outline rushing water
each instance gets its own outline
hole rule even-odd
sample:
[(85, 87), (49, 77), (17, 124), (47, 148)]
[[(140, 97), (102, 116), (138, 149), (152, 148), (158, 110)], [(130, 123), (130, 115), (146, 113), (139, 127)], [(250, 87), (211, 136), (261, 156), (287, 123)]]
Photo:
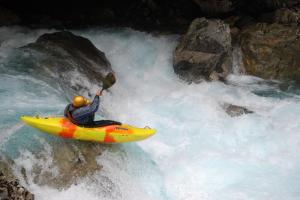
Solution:
[[(66, 189), (60, 190), (35, 184), (30, 177), (28, 182), (22, 181), (36, 195), (37, 199), (158, 199), (181, 200), (185, 199), (230, 200), (234, 199), (249, 200), (281, 199), (290, 200), (300, 199), (300, 101), (299, 90), (289, 87), (285, 90), (280, 89), (280, 83), (269, 83), (256, 77), (231, 75), (227, 85), (219, 82), (195, 84), (188, 85), (179, 80), (172, 70), (172, 53), (177, 43), (178, 36), (170, 35), (155, 36), (137, 31), (123, 30), (91, 30), (74, 32), (90, 39), (98, 48), (105, 52), (117, 76), (117, 82), (110, 91), (105, 93), (101, 102), (102, 117), (110, 118), (138, 126), (154, 126), (158, 131), (157, 135), (143, 142), (109, 146), (98, 159), (99, 164), (103, 165), (103, 169), (90, 176), (83, 178), (77, 183)], [(9, 55), (14, 54), (14, 48), (34, 41), (40, 34), (51, 31), (47, 30), (32, 31), (16, 27), (16, 28), (0, 28), (0, 126), (1, 152), (13, 158), (17, 166), (15, 172), (20, 175), (19, 168), (23, 167), (30, 176), (34, 165), (41, 165), (54, 174), (59, 172), (52, 163), (51, 155), (52, 147), (48, 142), (52, 140), (60, 140), (23, 125), (18, 118), (23, 114), (62, 114), (63, 109), (69, 98), (64, 88), (55, 81), (45, 81), (48, 72), (42, 75), (35, 73), (26, 63), (9, 61)], [(245, 106), (255, 113), (232, 118), (228, 116), (222, 108), (223, 103)], [(36, 155), (37, 150), (50, 158), (42, 163)], [(95, 93), (96, 85), (91, 86), (87, 79), (84, 83)], [(75, 73), (71, 78), (75, 81), (81, 75)]]

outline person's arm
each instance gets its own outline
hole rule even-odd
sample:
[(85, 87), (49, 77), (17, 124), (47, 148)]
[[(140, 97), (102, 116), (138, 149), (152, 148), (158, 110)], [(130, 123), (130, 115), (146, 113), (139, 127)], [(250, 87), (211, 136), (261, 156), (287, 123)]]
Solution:
[(98, 110), (100, 102), (99, 94), (98, 96), (97, 94), (94, 98), (93, 102), (88, 106), (89, 108), (89, 112), (94, 112), (94, 113)]
[(96, 94), (92, 103), (89, 105), (91, 113), (92, 112), (96, 112), (98, 110), (100, 102), (100, 97), (102, 94), (103, 90), (100, 91), (99, 89), (96, 93)]

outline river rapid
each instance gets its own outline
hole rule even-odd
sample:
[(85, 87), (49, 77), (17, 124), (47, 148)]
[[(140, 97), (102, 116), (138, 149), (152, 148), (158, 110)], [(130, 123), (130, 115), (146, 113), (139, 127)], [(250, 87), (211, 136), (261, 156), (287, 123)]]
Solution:
[[(220, 82), (205, 82), (189, 85), (180, 80), (174, 72), (172, 66), (172, 54), (178, 42), (179, 35), (154, 35), (129, 29), (101, 29), (77, 30), (72, 32), (90, 39), (97, 48), (105, 52), (117, 76), (117, 83), (101, 97), (101, 103), (98, 118), (107, 118), (142, 127), (148, 125), (159, 130), (156, 135), (142, 142), (124, 144), (106, 145), (101, 156), (97, 157), (98, 164), (103, 166), (101, 170), (96, 171), (64, 189), (57, 189), (50, 186), (36, 184), (33, 177), (37, 175), (33, 166), (38, 165), (52, 174), (59, 177), (59, 172), (53, 163), (52, 153), (54, 145), (59, 145), (62, 139), (47, 135), (23, 124), (19, 117), (23, 115), (61, 115), (65, 106), (74, 93), (55, 79), (55, 75), (50, 72), (35, 73), (28, 63), (11, 59), (16, 47), (20, 47), (36, 40), (39, 35), (56, 30), (30, 30), (20, 27), (7, 28), (2, 26), (0, 33), (0, 142), (1, 154), (8, 156), (15, 161), (14, 172), (24, 186), (34, 193), (38, 200), (112, 199), (195, 200), (267, 200), (298, 200), (300, 195), (300, 100), (299, 89), (291, 86), (287, 87), (282, 83), (276, 81), (272, 82), (255, 77), (236, 74), (229, 75), (228, 84)], [(225, 103), (244, 106), (255, 113), (230, 118), (222, 107)], [(93, 94), (99, 87), (74, 71), (69, 78), (75, 82), (79, 79)], [(27, 176), (26, 181), (22, 173), (25, 169)], [(41, 159), (40, 154), (48, 158), (46, 161)]]

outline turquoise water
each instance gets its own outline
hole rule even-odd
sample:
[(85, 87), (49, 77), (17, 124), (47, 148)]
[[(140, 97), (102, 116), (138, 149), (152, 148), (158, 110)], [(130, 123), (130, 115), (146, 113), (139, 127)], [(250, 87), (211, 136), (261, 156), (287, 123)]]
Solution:
[[(300, 155), (300, 134), (300, 104), (297, 86), (287, 89), (282, 88), (278, 82), (273, 83), (249, 76), (230, 75), (228, 85), (217, 82), (186, 85), (174, 73), (172, 67), (172, 53), (177, 43), (178, 36), (170, 35), (155, 36), (137, 31), (123, 30), (87, 30), (74, 32), (90, 39), (98, 48), (105, 52), (117, 76), (117, 83), (101, 99), (102, 106), (100, 116), (139, 126), (149, 126), (157, 128), (158, 134), (143, 142), (107, 147), (97, 161), (104, 167), (92, 177), (83, 178), (79, 183), (65, 190), (57, 190), (51, 187), (35, 185), (32, 181), (26, 184), (36, 194), (38, 199), (164, 199), (178, 200), (187, 199), (227, 200), (238, 199), (253, 200), (278, 199), (297, 200), (300, 195)], [(49, 162), (44, 163), (45, 168), (51, 166), (51, 146), (49, 141), (58, 140), (23, 125), (19, 121), (19, 116), (27, 114), (40, 114), (55, 115), (60, 114), (74, 91), (70, 88), (61, 86), (55, 79), (55, 74), (45, 71), (37, 74), (30, 70), (30, 66), (21, 60), (11, 60), (11, 55), (16, 56), (14, 48), (35, 40), (40, 34), (49, 30), (24, 31), (20, 28), (10, 29), (0, 28), (0, 34), (6, 35), (0, 49), (0, 68), (1, 74), (0, 102), (1, 129), (0, 134), (2, 152), (14, 158), (17, 165), (25, 168), (28, 172), (32, 172), (32, 165), (40, 163), (36, 152), (41, 152), (49, 156)], [(255, 113), (232, 118), (227, 115), (221, 107), (225, 102), (246, 107)], [(98, 87), (85, 79), (80, 84), (86, 84), (93, 94)], [(80, 77), (80, 74), (72, 73), (71, 80)]]

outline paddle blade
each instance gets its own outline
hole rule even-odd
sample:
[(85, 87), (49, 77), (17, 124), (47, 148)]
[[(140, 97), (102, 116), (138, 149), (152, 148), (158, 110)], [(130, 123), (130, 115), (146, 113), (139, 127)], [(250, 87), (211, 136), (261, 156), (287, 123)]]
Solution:
[(103, 82), (102, 90), (105, 90), (109, 88), (114, 84), (115, 84), (116, 80), (115, 76), (114, 74), (110, 72), (110, 73), (107, 74), (104, 79)]

